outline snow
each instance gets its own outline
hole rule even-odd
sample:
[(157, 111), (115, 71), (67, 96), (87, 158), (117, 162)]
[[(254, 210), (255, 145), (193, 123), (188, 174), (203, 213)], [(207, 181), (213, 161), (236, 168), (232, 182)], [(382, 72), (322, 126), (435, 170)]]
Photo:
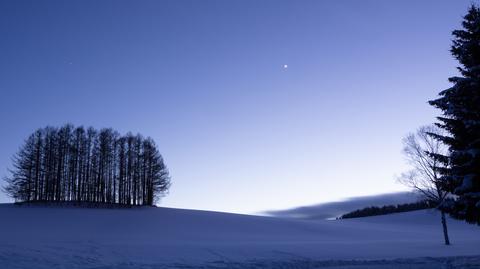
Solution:
[(446, 264), (454, 266), (448, 268), (480, 268), (480, 227), (449, 219), (448, 223), (453, 246), (444, 246), (439, 214), (435, 211), (425, 210), (374, 217), (333, 221), (321, 220), (300, 220), (180, 209), (162, 208), (106, 209), (43, 207), (21, 207), (10, 205), (0, 205), (0, 268), (243, 268), (319, 268), (325, 266), (332, 268), (438, 268)]

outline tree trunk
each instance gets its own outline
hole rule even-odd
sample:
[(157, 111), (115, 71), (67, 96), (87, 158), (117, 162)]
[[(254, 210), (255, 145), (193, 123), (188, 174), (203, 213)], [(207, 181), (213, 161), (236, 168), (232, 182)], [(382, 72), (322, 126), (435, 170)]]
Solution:
[(443, 229), (444, 239), (445, 241), (445, 245), (450, 245), (450, 242), (448, 234), (447, 226), (446, 221), (445, 214), (442, 210), (441, 213), (441, 220)]

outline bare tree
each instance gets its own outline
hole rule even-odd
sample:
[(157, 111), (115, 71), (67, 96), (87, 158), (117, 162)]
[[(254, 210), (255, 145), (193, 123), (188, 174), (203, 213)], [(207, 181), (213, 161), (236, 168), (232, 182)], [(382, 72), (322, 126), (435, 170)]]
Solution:
[(437, 135), (441, 135), (443, 131), (436, 126), (430, 125), (419, 128), (416, 133), (412, 133), (406, 136), (403, 140), (404, 147), (403, 151), (412, 169), (400, 176), (399, 182), (413, 189), (422, 195), (427, 200), (435, 204), (437, 209), (441, 212), (441, 221), (443, 229), (444, 239), (446, 245), (450, 245), (446, 220), (443, 205), (448, 195), (442, 188), (442, 177), (438, 171), (445, 167), (434, 156), (438, 154), (446, 155), (447, 150), (446, 146), (432, 136)]

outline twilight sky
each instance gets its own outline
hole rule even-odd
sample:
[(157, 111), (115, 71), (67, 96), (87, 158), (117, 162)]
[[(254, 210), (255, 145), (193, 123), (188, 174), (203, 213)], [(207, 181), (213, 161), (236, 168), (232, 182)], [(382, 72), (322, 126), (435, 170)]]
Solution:
[[(449, 53), (452, 29), (458, 28), (471, 0), (347, 1), (107, 1), (26, 1), (1, 0), (0, 5), (0, 125), (2, 129), (0, 143), (0, 177), (7, 175), (10, 159), (27, 136), (38, 127), (68, 123), (98, 127), (111, 127), (123, 133), (130, 131), (152, 137), (157, 143), (171, 172), (173, 184), (169, 195), (161, 201), (163, 206), (249, 213), (307, 205), (349, 197), (405, 190), (394, 178), (406, 168), (401, 152), (401, 137), (421, 125), (433, 122), (437, 112), (426, 103), (448, 86), (447, 77), (456, 74), (456, 64)], [(10, 201), (2, 192), (0, 202)]]

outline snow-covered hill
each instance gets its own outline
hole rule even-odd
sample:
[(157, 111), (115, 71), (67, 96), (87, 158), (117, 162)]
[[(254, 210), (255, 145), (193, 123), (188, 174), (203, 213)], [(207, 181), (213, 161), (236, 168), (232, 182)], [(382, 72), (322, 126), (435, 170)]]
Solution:
[[(278, 268), (317, 268), (328, 260), (331, 268), (359, 268), (369, 260), (409, 259), (419, 257), (442, 257), (480, 255), (480, 227), (449, 220), (449, 226), (453, 245), (448, 247), (442, 245), (442, 234), (438, 214), (433, 211), (419, 211), (375, 217), (334, 221), (319, 220), (315, 221), (298, 220), (168, 208), (102, 209), (39, 207), (21, 207), (10, 205), (0, 205), (0, 268), (171, 268), (201, 265), (217, 268), (261, 268), (273, 263)], [(466, 260), (469, 264), (477, 263), (480, 268), (480, 258), (461, 258), (460, 262)], [(364, 260), (364, 262), (335, 262), (331, 260)], [(427, 260), (427, 263), (444, 262), (443, 258)], [(406, 260), (396, 260), (391, 263), (396, 266)], [(400, 267), (374, 267), (371, 263), (368, 268), (404, 268)], [(446, 261), (451, 264), (460, 261), (456, 258)], [(423, 260), (415, 259), (414, 265)], [(333, 267), (336, 263), (345, 267)]]

